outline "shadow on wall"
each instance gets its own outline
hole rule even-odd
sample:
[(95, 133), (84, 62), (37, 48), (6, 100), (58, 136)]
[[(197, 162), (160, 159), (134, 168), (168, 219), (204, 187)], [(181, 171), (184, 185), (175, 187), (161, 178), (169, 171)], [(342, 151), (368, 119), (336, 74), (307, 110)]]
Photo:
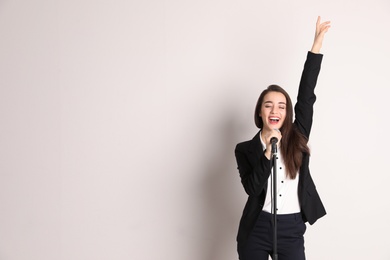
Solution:
[(205, 260), (215, 260), (238, 259), (236, 248), (236, 238), (239, 221), (246, 198), (246, 195), (241, 185), (234, 154), (234, 150), (239, 135), (234, 119), (230, 117), (219, 129), (219, 133), (214, 144), (208, 144), (214, 146), (216, 153), (209, 157), (206, 167), (205, 177), (201, 188), (203, 196), (203, 211), (204, 221), (202, 226), (204, 235), (209, 240), (204, 242), (203, 255)]

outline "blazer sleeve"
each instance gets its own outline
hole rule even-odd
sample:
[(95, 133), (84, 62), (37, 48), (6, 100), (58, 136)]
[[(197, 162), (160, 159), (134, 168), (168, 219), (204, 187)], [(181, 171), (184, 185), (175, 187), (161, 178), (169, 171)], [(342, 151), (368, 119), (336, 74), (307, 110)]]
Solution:
[(267, 157), (261, 152), (260, 159), (257, 153), (248, 149), (248, 142), (244, 142), (237, 145), (235, 151), (235, 155), (242, 184), (246, 192), (250, 196), (260, 196), (266, 185), (271, 171), (271, 161), (267, 159)]
[(294, 122), (302, 134), (309, 138), (310, 133), (312, 125), (313, 117), (313, 106), (316, 100), (316, 96), (314, 92), (321, 66), (323, 55), (321, 54), (315, 54), (311, 52), (308, 52), (307, 57), (302, 74), (299, 87), (298, 93), (297, 102), (294, 109), (295, 111), (295, 120)]

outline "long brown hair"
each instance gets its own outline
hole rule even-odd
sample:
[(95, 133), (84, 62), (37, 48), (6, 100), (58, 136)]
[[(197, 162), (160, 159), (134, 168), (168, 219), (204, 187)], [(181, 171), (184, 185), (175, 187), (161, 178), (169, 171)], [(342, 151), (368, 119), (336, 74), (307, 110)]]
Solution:
[(280, 144), (280, 151), (283, 157), (286, 169), (287, 175), (291, 179), (295, 179), (302, 163), (303, 153), (310, 154), (310, 150), (307, 144), (308, 140), (297, 128), (295, 124), (293, 124), (293, 108), (291, 100), (288, 94), (284, 89), (277, 85), (271, 85), (262, 92), (258, 100), (256, 105), (254, 117), (256, 126), (261, 129), (263, 128), (263, 122), (260, 116), (261, 110), (265, 95), (271, 92), (280, 92), (285, 96), (286, 100), (286, 117), (282, 126), (279, 130), (281, 131), (282, 137)]

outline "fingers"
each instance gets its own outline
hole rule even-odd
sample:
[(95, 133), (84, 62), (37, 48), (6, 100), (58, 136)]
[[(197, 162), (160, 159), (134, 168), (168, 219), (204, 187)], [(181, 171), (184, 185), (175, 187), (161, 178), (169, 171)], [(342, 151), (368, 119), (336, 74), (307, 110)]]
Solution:
[(327, 29), (325, 30), (329, 29), (330, 25), (330, 21), (327, 21), (325, 22), (321, 24), (320, 25), (320, 29), (323, 30)]
[(321, 24), (321, 18), (322, 17), (318, 16), (316, 24), (316, 28), (314, 40), (311, 52), (316, 53), (320, 53), (320, 50), (322, 46), (322, 43), (325, 33), (329, 30), (330, 26), (330, 21), (322, 22)]
[(320, 25), (321, 21), (321, 17), (319, 15), (317, 18), (316, 26), (318, 27)]
[(328, 31), (330, 27), (330, 25), (326, 25), (326, 26), (321, 27), (320, 31), (318, 32), (318, 36), (323, 36), (327, 31), (328, 33)]
[(330, 27), (330, 23), (332, 22), (328, 21), (321, 23), (321, 20), (320, 15), (317, 20), (316, 27), (317, 35), (323, 32), (327, 32)]
[(321, 16), (318, 16), (316, 23), (316, 27), (321, 27), (325, 25), (330, 23), (330, 21), (328, 21), (321, 23)]

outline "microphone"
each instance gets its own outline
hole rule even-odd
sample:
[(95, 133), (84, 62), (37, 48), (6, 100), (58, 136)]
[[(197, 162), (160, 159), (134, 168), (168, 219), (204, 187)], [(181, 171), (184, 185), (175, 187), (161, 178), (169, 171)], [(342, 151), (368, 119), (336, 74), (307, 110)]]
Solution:
[(276, 145), (278, 141), (278, 138), (274, 137), (273, 136), (270, 140), (270, 141), (272, 145), (272, 151), (271, 151), (273, 155), (276, 155), (277, 153), (277, 145)]

